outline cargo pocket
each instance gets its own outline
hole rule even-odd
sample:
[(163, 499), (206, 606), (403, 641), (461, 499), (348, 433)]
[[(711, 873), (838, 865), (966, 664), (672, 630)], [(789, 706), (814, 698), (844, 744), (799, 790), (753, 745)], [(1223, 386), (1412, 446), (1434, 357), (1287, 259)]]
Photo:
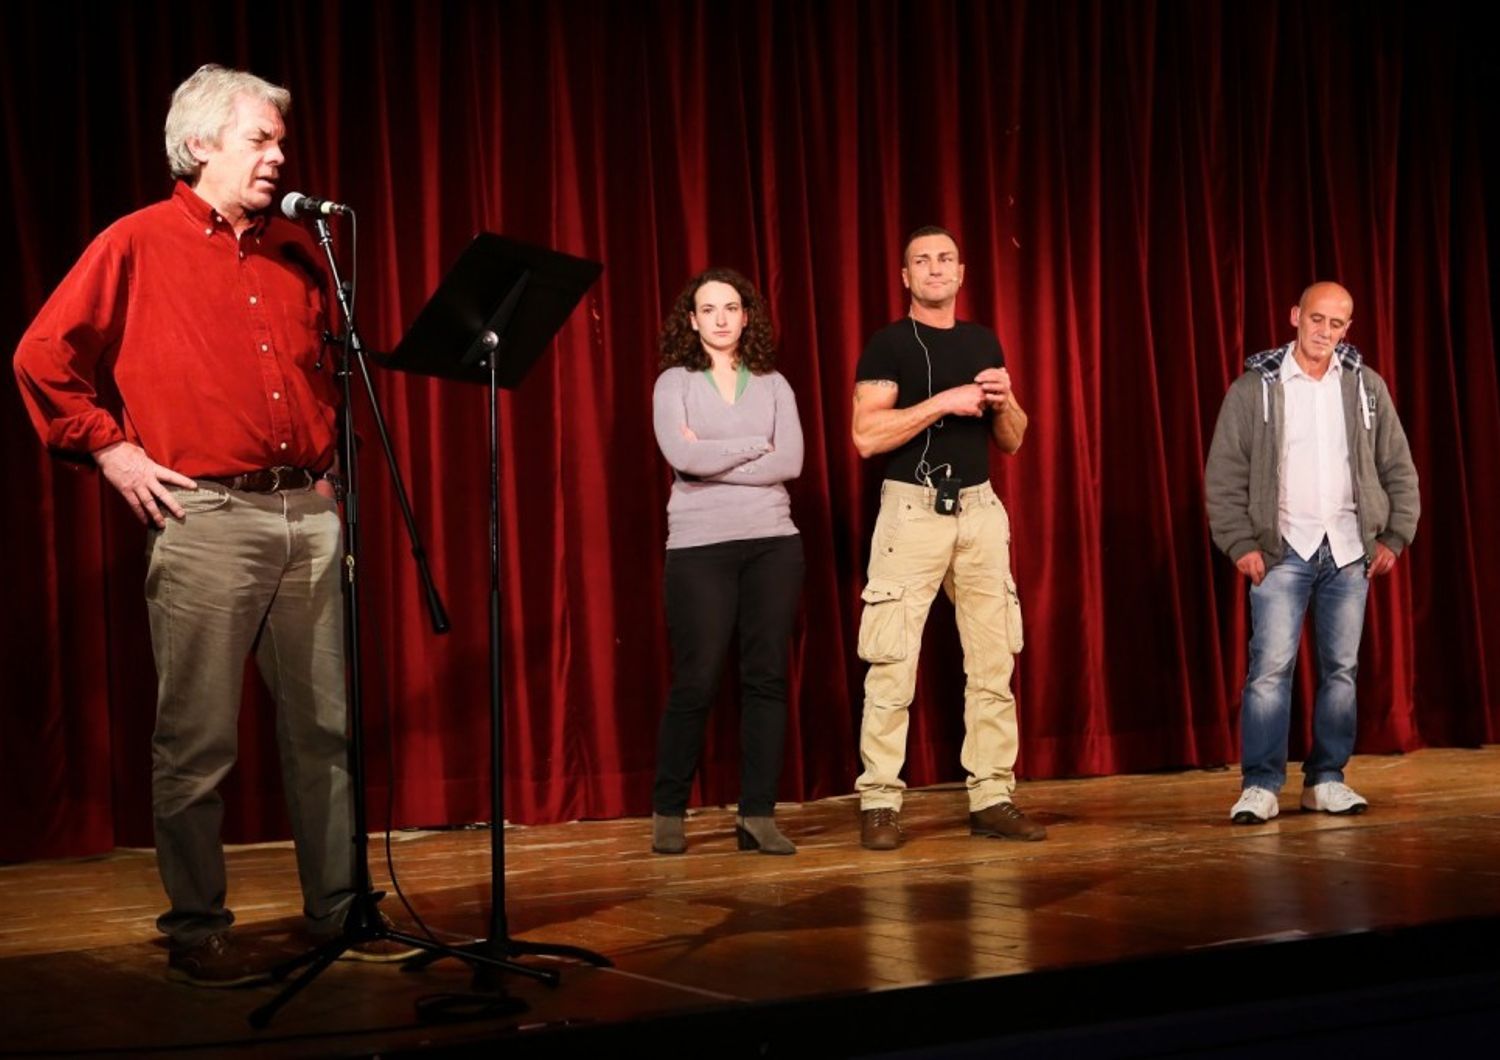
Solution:
[(1014, 578), (1007, 574), (1005, 578), (1006, 604), (1006, 628), (1011, 654), (1019, 654), (1024, 646), (1024, 632), (1021, 605)]
[(903, 660), (907, 655), (905, 606), (903, 602), (904, 586), (894, 582), (876, 580), (869, 582), (861, 595), (865, 605), (862, 615), (858, 640), (858, 656), (868, 663), (889, 663)]

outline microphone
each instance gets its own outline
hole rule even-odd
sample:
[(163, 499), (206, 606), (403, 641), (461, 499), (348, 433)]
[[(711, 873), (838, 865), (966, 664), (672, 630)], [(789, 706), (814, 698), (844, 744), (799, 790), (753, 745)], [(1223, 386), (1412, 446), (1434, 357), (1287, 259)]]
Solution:
[(349, 206), (330, 200), (313, 197), (293, 191), (287, 193), (281, 201), (281, 211), (287, 219), (296, 220), (307, 217), (326, 217), (332, 215), (342, 215), (353, 212)]

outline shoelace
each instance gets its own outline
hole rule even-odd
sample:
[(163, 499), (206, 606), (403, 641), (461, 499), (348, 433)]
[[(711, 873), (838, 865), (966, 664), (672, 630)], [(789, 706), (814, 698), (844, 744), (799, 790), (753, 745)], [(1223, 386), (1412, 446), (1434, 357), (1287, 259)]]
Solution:
[(899, 819), (897, 813), (893, 808), (877, 808), (874, 812), (873, 823), (874, 827), (895, 827), (899, 829)]

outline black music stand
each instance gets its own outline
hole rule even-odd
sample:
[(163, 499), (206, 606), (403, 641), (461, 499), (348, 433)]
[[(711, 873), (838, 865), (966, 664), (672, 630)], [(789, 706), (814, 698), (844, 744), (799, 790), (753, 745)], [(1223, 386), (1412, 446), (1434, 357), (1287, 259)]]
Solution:
[[(505, 904), (505, 885), (499, 521), (498, 387), (514, 388), (539, 358), (586, 291), (603, 271), (601, 264), (483, 232), (468, 246), (429, 300), (395, 351), (380, 362), (385, 368), (486, 385), (488, 396), (490, 528), (489, 658), (490, 665), (492, 901), (489, 936), (455, 948), (489, 959), (475, 964), (476, 986), (492, 987), (496, 966), (556, 986), (558, 972), (509, 961), (510, 957), (526, 955), (569, 957), (598, 966), (613, 966), (605, 956), (580, 947), (514, 940), (508, 932)], [(430, 950), (403, 965), (410, 972), (451, 954)]]

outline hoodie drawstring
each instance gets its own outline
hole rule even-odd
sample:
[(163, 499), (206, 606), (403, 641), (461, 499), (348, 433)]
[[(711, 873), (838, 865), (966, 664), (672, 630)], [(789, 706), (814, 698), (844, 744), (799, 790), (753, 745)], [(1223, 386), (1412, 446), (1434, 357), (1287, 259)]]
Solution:
[[(1254, 370), (1261, 376), (1262, 409), (1263, 423), (1269, 423), (1269, 399), (1270, 385), (1273, 371), (1279, 373), (1280, 366), (1285, 357), (1293, 352), (1294, 343), (1289, 343), (1284, 347), (1254, 355), (1246, 361), (1246, 370)], [(1367, 431), (1373, 430), (1373, 408), (1364, 382), (1362, 359), (1354, 348), (1340, 344), (1335, 353), (1344, 368), (1352, 367), (1355, 372), (1362, 424)]]

